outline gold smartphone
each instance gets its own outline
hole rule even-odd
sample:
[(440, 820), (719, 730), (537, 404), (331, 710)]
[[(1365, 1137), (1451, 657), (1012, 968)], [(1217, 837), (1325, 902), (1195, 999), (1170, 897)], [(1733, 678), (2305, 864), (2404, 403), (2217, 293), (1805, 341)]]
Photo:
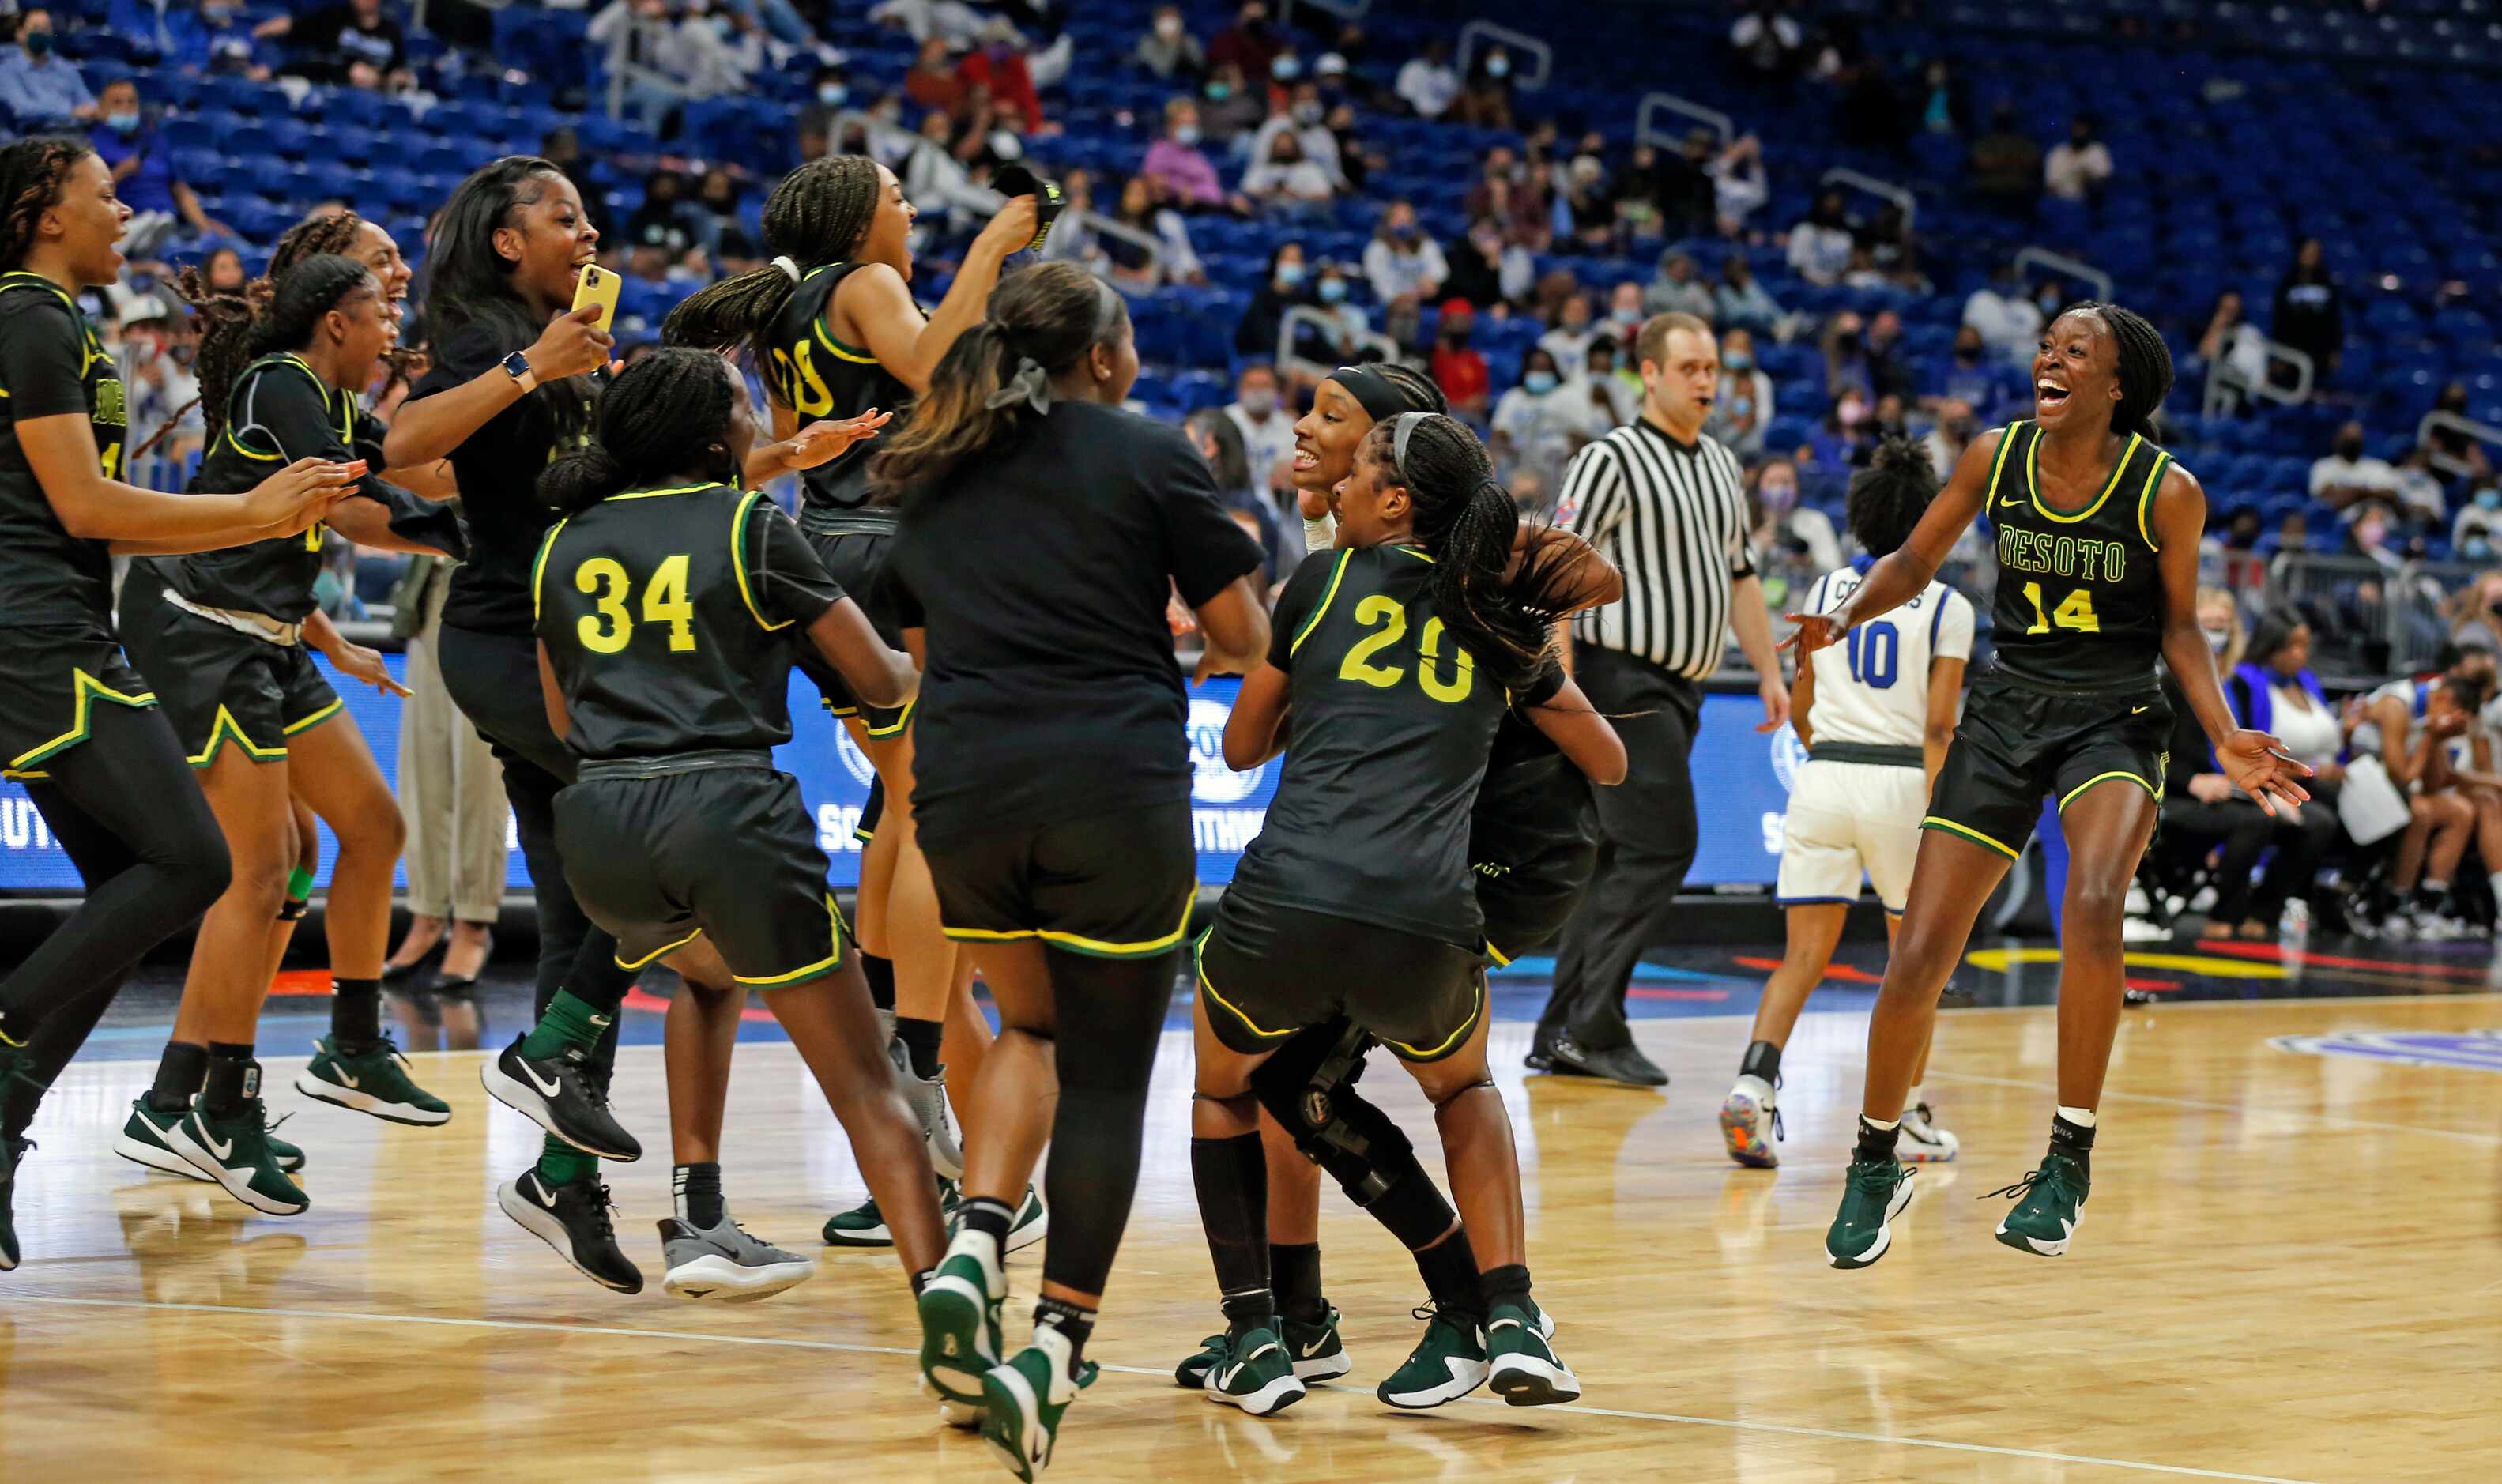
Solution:
[(580, 272), (573, 307), (576, 311), (588, 305), (597, 304), (601, 312), (594, 325), (603, 332), (611, 331), (622, 289), (622, 279), (618, 275), (603, 270), (595, 263), (586, 263)]

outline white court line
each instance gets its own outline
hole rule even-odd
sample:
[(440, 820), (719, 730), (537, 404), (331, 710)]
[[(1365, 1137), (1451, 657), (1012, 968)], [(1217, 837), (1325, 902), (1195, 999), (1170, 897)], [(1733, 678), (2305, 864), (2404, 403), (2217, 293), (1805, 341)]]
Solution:
[[(2156, 1095), (2104, 1089), (2103, 1100), (2140, 1101), (2182, 1108), (2248, 1116), (2259, 1115), (2309, 1120), (2341, 1130), (2412, 1133), (2487, 1145), (2502, 1144), (2502, 1135), (2362, 1120), (2294, 1108), (2279, 1108), (2181, 1098)], [(1930, 1070), (1924, 1080), (1975, 1084), (2055, 1093), (2055, 1083)]]
[[(18, 1295), (11, 1302), (82, 1307), (155, 1310), (615, 1336), (901, 1357), (918, 1356), (916, 1350), (830, 1341), (521, 1321), (84, 1298)], [(1759, 1422), (1566, 1404), (1537, 1410), (1611, 1418), (1912, 1447), (2262, 1484), (2307, 1484), (2287, 1478), (2098, 1457)], [(1106, 1365), (1102, 1370), (1168, 1379), (1169, 1370)], [(1471, 1405), (1513, 1408), (1497, 1398), (1462, 1398)], [(1322, 1383), (1322, 1389), (1361, 1395), (1361, 1389)]]

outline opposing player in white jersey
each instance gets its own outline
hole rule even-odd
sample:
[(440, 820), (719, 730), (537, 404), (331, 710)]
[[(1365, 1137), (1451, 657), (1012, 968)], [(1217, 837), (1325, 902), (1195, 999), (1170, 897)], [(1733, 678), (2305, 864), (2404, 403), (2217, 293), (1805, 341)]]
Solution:
[[(1903, 910), (1930, 792), (1953, 736), (1976, 623), (1972, 602), (1942, 582), (1932, 582), (1923, 593), (1802, 662), (1793, 689), (1791, 720), (1810, 758), (1797, 772), (1786, 817), (1775, 898), (1786, 914), (1784, 960), (1764, 990), (1740, 1075), (1720, 1113), (1728, 1152), (1741, 1165), (1774, 1167), (1779, 1127), (1775, 1100), (1781, 1052), (1808, 995), (1824, 975), (1865, 874), (1886, 911), (1889, 937)], [(1866, 555), (1817, 580), (1801, 611), (1813, 613), (1849, 595), (1872, 564), (1907, 540), (1939, 488), (1925, 452), (1902, 440), (1887, 440), (1848, 488), (1845, 522)], [(1957, 1140), (1932, 1123), (1915, 1074), (1902, 1122), (1901, 1159), (1917, 1162), (1952, 1160)]]

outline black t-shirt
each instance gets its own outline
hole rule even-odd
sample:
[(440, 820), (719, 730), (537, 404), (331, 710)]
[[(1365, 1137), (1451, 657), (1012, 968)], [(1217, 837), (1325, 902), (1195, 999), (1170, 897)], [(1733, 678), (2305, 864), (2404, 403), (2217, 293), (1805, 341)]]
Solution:
[(105, 476), (121, 475), (127, 423), (123, 387), (87, 320), (68, 293), (40, 275), (17, 272), (0, 275), (0, 622), (14, 628), (46, 627), (111, 636), (111, 558), (107, 542), (73, 537), (62, 527), (17, 439), (17, 422), (69, 414), (88, 415)]
[[(1275, 605), (1268, 663), (1290, 674), (1291, 700), (1283, 775), (1260, 834), (1245, 851), (1231, 890), (1253, 899), (1382, 926), (1475, 950), (1482, 944), (1482, 920), (1470, 868), (1471, 820), (1497, 729), (1516, 698), (1476, 674), (1473, 659), (1447, 632), (1429, 589), (1434, 559), (1413, 546), (1385, 545), (1314, 554), (1299, 568)], [(1561, 689), (1561, 673), (1550, 668), (1519, 701), (1541, 703)]]
[(882, 579), (899, 624), (926, 629), (926, 665), (915, 727), (915, 811), (923, 839), (938, 844), (999, 828), (1036, 826), (1187, 800), (1191, 786), (1186, 695), (1166, 614), (1172, 587), (1195, 608), (1262, 563), (1258, 543), (1223, 511), (1205, 462), (1177, 429), (1095, 402), (1058, 402), (1046, 417), (1020, 413), (1013, 433), (934, 487), (909, 492)]
[(536, 565), (537, 630), (568, 705), (570, 749), (588, 759), (640, 758), (711, 749), (765, 749), (789, 741), (790, 638), (845, 596), (805, 538), (762, 494), (712, 484), (624, 491), (554, 526)]
[[(299, 357), (282, 354), (254, 362), (239, 376), (228, 398), (224, 425), (201, 461), (195, 488), (205, 493), (242, 493), (299, 458), (312, 457), (342, 461), (367, 456), (371, 467), (357, 485), (357, 495), (377, 501), (391, 512), (393, 528), (456, 556), (464, 551), (456, 520), (450, 512), (377, 479), (384, 429), (347, 389), (330, 388)], [(302, 534), (158, 560), (168, 586), (192, 602), (299, 622), (315, 608), (313, 590), (321, 569), (324, 527), (317, 524)]]
[(352, 6), (342, 5), (322, 9), (301, 18), (289, 32), (304, 60), (344, 74), (351, 65), (361, 60), (386, 73), (406, 64), (405, 35), (398, 21), (380, 14), (370, 25), (359, 21)]
[[(454, 572), (442, 622), (478, 632), (526, 635), (532, 631), (530, 565), (557, 515), (537, 493), (537, 479), (551, 461), (588, 442), (592, 404), (569, 382), (538, 388), (469, 435), (451, 455), (471, 543), (470, 559)], [(411, 401), (457, 387), (498, 366), (506, 355), (532, 343), (518, 325), (504, 335), (484, 320), (470, 322), (435, 350), (432, 368), (412, 392)]]
[(871, 353), (833, 338), (825, 318), (840, 283), (863, 264), (841, 262), (811, 269), (795, 287), (771, 331), (769, 355), (758, 367), (774, 404), (794, 412), (801, 424), (825, 419), (849, 419), (875, 407), (895, 415), (877, 438), (857, 444), (838, 457), (802, 473), (802, 496), (805, 507), (856, 508), (867, 502), (866, 465), (881, 446), (892, 446), (902, 433), (914, 395), (909, 387), (887, 371)]

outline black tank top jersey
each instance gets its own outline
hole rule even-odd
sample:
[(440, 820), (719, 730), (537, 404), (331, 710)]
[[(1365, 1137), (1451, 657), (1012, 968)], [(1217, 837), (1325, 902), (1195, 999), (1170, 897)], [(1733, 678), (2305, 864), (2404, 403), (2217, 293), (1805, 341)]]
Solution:
[(2140, 435), (2131, 435), (2116, 465), (2090, 505), (2071, 515), (2048, 507), (2039, 493), (2038, 456), (2042, 431), (2031, 422), (2011, 423), (1993, 461), (1986, 510), (1994, 528), (1999, 570), (1993, 614), (1996, 666), (2020, 682), (2058, 691), (2112, 691), (2143, 689), (2154, 683), (2153, 667), (2161, 647), (2161, 589), (2152, 521), (2153, 502), (2171, 455)]
[(19, 422), (79, 412), (89, 417), (104, 476), (121, 477), (127, 429), (124, 388), (86, 318), (67, 291), (37, 274), (15, 272), (0, 276), (0, 615), (11, 626), (75, 629), (108, 637), (112, 634), (111, 557), (107, 542), (74, 537), (63, 528), (21, 448), (16, 431)]
[[(1231, 890), (1254, 899), (1378, 925), (1476, 950), (1482, 944), (1482, 922), (1469, 861), (1471, 815), (1495, 735), (1514, 698), (1477, 672), (1436, 613), (1429, 588), (1433, 559), (1413, 546), (1386, 545), (1316, 554), (1299, 569), (1275, 607), (1268, 662), (1290, 673), (1291, 699), (1283, 776), (1261, 831), (1240, 861)], [(1560, 674), (1550, 671), (1528, 699), (1543, 700), (1561, 686)]]
[(776, 404), (794, 411), (802, 425), (815, 420), (851, 418), (875, 407), (896, 415), (876, 439), (858, 444), (837, 458), (802, 473), (803, 502), (806, 507), (857, 508), (867, 502), (866, 464), (879, 447), (892, 445), (899, 435), (914, 393), (865, 351), (837, 341), (827, 328), (826, 316), (839, 284), (864, 264), (845, 262), (821, 266), (803, 275), (772, 329), (770, 351), (760, 371)]
[(571, 750), (587, 759), (628, 759), (714, 749), (764, 749), (789, 741), (790, 629), (806, 627), (844, 595), (793, 523), (762, 495), (722, 484), (626, 490), (552, 527), (533, 569), (538, 632), (568, 706)]

